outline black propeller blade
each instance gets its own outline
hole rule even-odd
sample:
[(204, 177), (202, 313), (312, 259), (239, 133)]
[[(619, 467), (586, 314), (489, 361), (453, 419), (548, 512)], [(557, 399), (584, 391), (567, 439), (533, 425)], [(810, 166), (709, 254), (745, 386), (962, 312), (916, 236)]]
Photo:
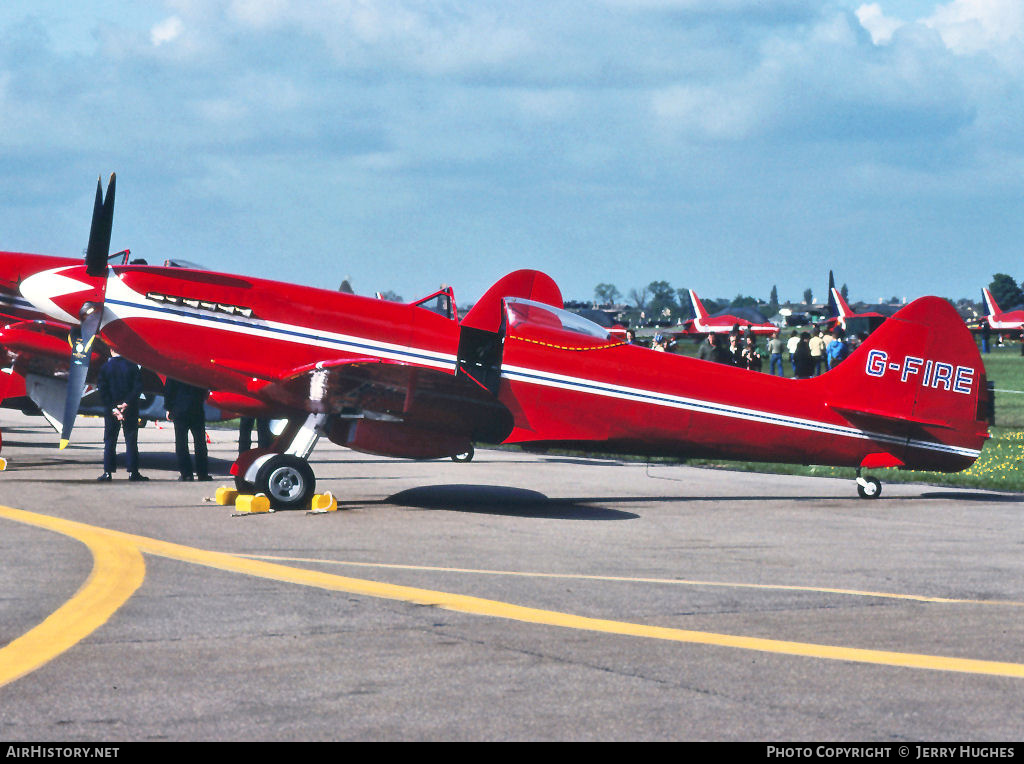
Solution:
[(91, 276), (100, 276), (105, 273), (107, 266), (112, 229), (116, 176), (112, 173), (109, 181), (105, 198), (104, 198), (100, 179), (98, 179), (94, 208), (88, 244), (85, 259), (87, 274)]

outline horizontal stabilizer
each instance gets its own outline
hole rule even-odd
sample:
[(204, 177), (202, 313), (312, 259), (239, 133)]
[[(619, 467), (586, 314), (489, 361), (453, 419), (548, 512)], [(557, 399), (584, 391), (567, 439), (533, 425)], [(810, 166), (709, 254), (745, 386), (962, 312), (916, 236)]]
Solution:
[(954, 429), (952, 425), (947, 422), (938, 420), (927, 420), (916, 418), (909, 418), (898, 413), (865, 407), (851, 407), (827, 402), (826, 405), (849, 419), (868, 418), (890, 422), (921, 425), (946, 429)]

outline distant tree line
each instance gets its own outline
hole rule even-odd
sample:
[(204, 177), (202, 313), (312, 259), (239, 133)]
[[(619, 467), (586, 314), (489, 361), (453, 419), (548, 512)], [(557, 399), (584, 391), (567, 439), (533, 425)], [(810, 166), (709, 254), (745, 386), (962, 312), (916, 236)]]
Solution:
[[(603, 306), (619, 305), (624, 300), (630, 309), (652, 315), (670, 316), (684, 319), (693, 317), (688, 288), (673, 288), (666, 280), (658, 280), (638, 288), (631, 288), (625, 296), (613, 283), (599, 283), (594, 290), (594, 303)], [(753, 307), (770, 316), (777, 313), (780, 305), (777, 286), (773, 284), (768, 300), (738, 293), (731, 301), (701, 296), (701, 300), (708, 312), (716, 312), (726, 308)], [(813, 291), (809, 288), (804, 291), (804, 302), (810, 304), (813, 299)], [(844, 283), (842, 290), (845, 299), (847, 288)]]
[[(626, 305), (628, 313), (642, 313), (647, 317), (658, 317), (674, 321), (693, 318), (688, 288), (675, 289), (666, 280), (658, 280), (638, 288), (631, 288), (625, 296), (613, 283), (599, 283), (594, 290), (594, 302), (599, 306)], [(777, 313), (780, 306), (777, 285), (772, 286), (767, 300), (739, 293), (731, 301), (701, 295), (701, 301), (711, 314), (727, 308), (754, 307), (769, 318)], [(1008, 310), (1024, 302), (1024, 284), (1019, 285), (1012, 277), (1005, 274), (995, 274), (989, 288), (1001, 308)], [(958, 299), (945, 298), (960, 310), (978, 311), (983, 307), (977, 299), (962, 298)], [(814, 303), (814, 290), (809, 287), (803, 291), (802, 301), (806, 306)], [(845, 301), (849, 299), (849, 288), (845, 282), (838, 290)], [(902, 302), (899, 297), (893, 295), (888, 302), (897, 303)]]

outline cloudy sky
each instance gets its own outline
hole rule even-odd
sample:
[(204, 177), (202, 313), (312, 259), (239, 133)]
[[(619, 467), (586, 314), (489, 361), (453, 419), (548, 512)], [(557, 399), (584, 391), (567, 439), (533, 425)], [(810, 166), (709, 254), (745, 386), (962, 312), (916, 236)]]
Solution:
[(468, 303), (508, 270), (529, 266), (550, 272), (568, 298), (591, 298), (597, 282), (613, 282), (623, 293), (661, 279), (711, 297), (745, 294), (797, 299), (808, 286), (820, 297), (832, 268), (855, 300), (927, 294), (975, 297), (996, 271), (1024, 279), (1024, 3), (1019, 0), (555, 0), (504, 2), (481, 0), (152, 0), (125, 1), (8, 0), (0, 6), (0, 249), (77, 256), (85, 246), (96, 176), (118, 172), (113, 246), (155, 262), (178, 256), (215, 269), (332, 288), (348, 276), (359, 294), (389, 289), (411, 300), (446, 282)]

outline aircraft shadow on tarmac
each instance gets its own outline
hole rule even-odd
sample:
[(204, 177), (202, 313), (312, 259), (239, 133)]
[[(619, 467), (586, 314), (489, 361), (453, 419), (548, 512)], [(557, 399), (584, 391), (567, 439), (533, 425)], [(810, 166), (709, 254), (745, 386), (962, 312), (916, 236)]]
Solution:
[(914, 495), (890, 495), (870, 504), (853, 496), (795, 496), (765, 495), (727, 496), (698, 495), (678, 496), (593, 496), (552, 499), (537, 491), (505, 486), (477, 485), (436, 485), (408, 489), (384, 499), (380, 503), (420, 509), (440, 509), (488, 514), (557, 519), (594, 520), (613, 520), (636, 519), (636, 514), (603, 506), (607, 504), (670, 503), (704, 502), (757, 503), (770, 501), (813, 502), (820, 504), (853, 501), (867, 509), (891, 502), (919, 500), (1007, 502), (1011, 503), (1024, 502), (1024, 495), (960, 491), (935, 491)]
[(405, 507), (423, 509), (443, 509), (453, 511), (497, 515), (551, 519), (586, 520), (623, 520), (636, 519), (640, 516), (633, 513), (591, 505), (587, 499), (552, 499), (537, 491), (503, 486), (477, 485), (435, 485), (404, 490), (387, 498), (383, 503)]

